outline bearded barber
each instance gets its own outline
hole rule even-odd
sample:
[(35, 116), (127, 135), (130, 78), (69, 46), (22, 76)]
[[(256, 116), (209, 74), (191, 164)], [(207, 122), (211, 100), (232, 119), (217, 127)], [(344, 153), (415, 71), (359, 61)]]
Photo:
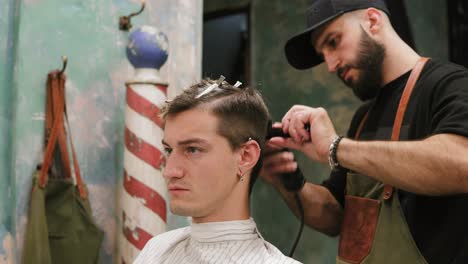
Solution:
[[(338, 135), (325, 109), (295, 105), (283, 117), (281, 124), (283, 132), (290, 134), (291, 138), (274, 137), (269, 141), (270, 148), (299, 150), (312, 160), (330, 164), (332, 171), (329, 178), (320, 185), (306, 183), (300, 192), (304, 206), (307, 225), (330, 236), (340, 235), (337, 263), (418, 263), (457, 264), (468, 263), (468, 70), (461, 66), (421, 57), (398, 36), (389, 20), (389, 13), (383, 0), (315, 0), (308, 10), (307, 30), (289, 39), (284, 49), (290, 65), (298, 69), (307, 69), (325, 62), (330, 73), (335, 73), (364, 103), (355, 113), (345, 137)], [(262, 177), (280, 192), (292, 210), (297, 214), (293, 196), (283, 188), (277, 175), (293, 171), (298, 167), (291, 152), (279, 152), (265, 158)]]

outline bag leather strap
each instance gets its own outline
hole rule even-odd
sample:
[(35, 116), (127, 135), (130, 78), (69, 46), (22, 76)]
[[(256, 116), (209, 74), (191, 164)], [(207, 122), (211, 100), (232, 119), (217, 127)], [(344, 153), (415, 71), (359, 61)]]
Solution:
[[(68, 151), (66, 132), (64, 121), (64, 113), (68, 124), (68, 121), (66, 112), (65, 93), (65, 84), (66, 78), (65, 74), (58, 71), (53, 71), (48, 74), (47, 87), (46, 116), (46, 133), (45, 138), (47, 143), (44, 156), (44, 160), (41, 169), (41, 173), (39, 179), (39, 186), (43, 188), (47, 185), (47, 173), (53, 161), (52, 158), (55, 147), (58, 141), (60, 152), (66, 175), (66, 177), (71, 177), (70, 161)], [(86, 198), (87, 194), (81, 175), (72, 139), (69, 125), (68, 125), (69, 133), (68, 132), (73, 159), (73, 166), (76, 178), (76, 182), (81, 198)]]
[[(48, 136), (53, 126), (54, 120), (57, 120), (59, 126), (58, 135), (58, 139), (60, 152), (63, 166), (64, 166), (65, 178), (70, 178), (71, 176), (70, 160), (67, 146), (66, 135), (66, 130), (62, 128), (63, 126), (63, 112), (59, 109), (63, 107), (60, 105), (53, 107), (57, 104), (59, 104), (59, 100), (64, 96), (64, 86), (65, 78), (59, 78), (52, 77), (48, 79), (47, 91), (46, 112), (46, 145), (48, 141), (47, 135)], [(58, 94), (54, 94), (54, 91), (58, 91)], [(53, 151), (55, 151), (55, 147), (54, 145)]]

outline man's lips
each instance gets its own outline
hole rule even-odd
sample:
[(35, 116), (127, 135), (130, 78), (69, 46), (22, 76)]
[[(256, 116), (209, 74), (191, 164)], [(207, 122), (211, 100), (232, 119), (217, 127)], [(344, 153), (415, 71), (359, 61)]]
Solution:
[(342, 70), (340, 74), (341, 79), (346, 81), (346, 79), (347, 81), (346, 76), (349, 71), (349, 68), (346, 68)]
[(170, 192), (183, 191), (188, 191), (189, 189), (182, 186), (174, 185), (168, 185), (168, 189)]

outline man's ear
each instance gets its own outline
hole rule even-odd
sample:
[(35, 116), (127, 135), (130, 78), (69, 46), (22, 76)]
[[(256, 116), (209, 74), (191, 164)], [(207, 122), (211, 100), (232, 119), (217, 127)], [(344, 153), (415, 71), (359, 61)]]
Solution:
[(239, 169), (244, 173), (246, 173), (252, 170), (253, 168), (257, 163), (259, 159), (261, 151), (260, 147), (257, 141), (255, 140), (250, 139), (245, 143), (241, 146), (239, 154), (240, 155), (239, 164)]
[(369, 33), (373, 35), (378, 33), (381, 31), (383, 23), (383, 19), (381, 11), (375, 8), (369, 8), (365, 10), (365, 17), (367, 29), (369, 30)]

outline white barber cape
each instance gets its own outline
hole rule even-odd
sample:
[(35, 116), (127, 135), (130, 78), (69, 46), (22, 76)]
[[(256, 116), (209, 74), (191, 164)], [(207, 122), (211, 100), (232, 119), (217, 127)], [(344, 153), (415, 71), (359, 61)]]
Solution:
[(155, 264), (159, 263), (170, 264), (180, 264), (193, 263), (212, 264), (217, 263), (228, 264), (244, 264), (259, 263), (278, 264), (301, 263), (284, 255), (274, 246), (262, 238), (257, 229), (254, 220), (251, 218), (247, 220), (196, 224), (194, 223), (190, 226), (174, 230), (158, 235), (150, 240), (135, 260), (134, 264)]

